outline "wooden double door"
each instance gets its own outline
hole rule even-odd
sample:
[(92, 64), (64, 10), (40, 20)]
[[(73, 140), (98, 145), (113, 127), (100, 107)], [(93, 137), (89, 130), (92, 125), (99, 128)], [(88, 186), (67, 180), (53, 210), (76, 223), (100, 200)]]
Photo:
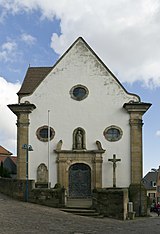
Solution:
[(87, 164), (81, 163), (76, 163), (72, 165), (71, 165), (69, 169), (69, 197), (72, 198), (86, 198), (91, 196), (91, 169)]

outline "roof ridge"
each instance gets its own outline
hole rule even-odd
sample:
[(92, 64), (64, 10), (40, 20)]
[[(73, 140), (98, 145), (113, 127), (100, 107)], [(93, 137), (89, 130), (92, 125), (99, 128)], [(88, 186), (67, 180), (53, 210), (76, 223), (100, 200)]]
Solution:
[[(51, 67), (29, 67), (26, 73), (24, 80), (20, 89), (18, 93), (17, 93), (19, 97), (20, 98), (26, 95), (31, 95), (40, 84), (46, 77), (51, 71), (51, 70), (55, 68), (66, 55), (74, 46), (80, 42), (82, 42), (84, 45), (95, 57), (103, 66), (112, 76), (116, 81), (128, 95), (133, 95), (137, 97), (140, 102), (140, 98), (138, 95), (131, 93), (128, 92), (125, 88), (120, 82), (117, 78), (105, 64), (95, 52), (91, 47), (83, 38), (84, 37), (78, 37), (60, 57), (55, 64)], [(36, 70), (37, 68), (37, 72)]]
[(30, 69), (35, 68), (52, 68), (54, 66), (31, 66), (27, 68), (29, 69), (32, 68)]

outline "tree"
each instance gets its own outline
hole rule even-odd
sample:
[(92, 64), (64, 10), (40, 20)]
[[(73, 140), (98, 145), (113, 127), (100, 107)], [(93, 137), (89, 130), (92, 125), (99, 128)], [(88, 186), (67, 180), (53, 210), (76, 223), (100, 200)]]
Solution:
[(8, 170), (3, 166), (3, 162), (1, 162), (0, 169), (0, 175), (1, 177), (10, 178), (11, 177), (10, 174), (9, 170)]

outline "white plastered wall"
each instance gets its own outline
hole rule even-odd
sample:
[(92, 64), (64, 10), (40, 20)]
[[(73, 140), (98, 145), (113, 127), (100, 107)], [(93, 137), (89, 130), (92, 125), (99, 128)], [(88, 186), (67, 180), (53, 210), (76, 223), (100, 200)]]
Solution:
[[(72, 135), (75, 128), (82, 127), (86, 133), (86, 142), (87, 150), (92, 150), (97, 149), (95, 142), (99, 140), (106, 151), (103, 155), (103, 160), (102, 181), (103, 187), (112, 187), (113, 168), (112, 163), (107, 161), (115, 154), (122, 161), (117, 163), (116, 173), (117, 175), (117, 187), (127, 187), (130, 183), (130, 138), (129, 115), (123, 108), (123, 103), (131, 101), (138, 101), (138, 97), (135, 95), (128, 94), (115, 79), (85, 45), (80, 39), (60, 61), (53, 69), (50, 73), (37, 88), (33, 94), (22, 98), (21, 102), (29, 101), (31, 103), (35, 104), (36, 108), (30, 115), (29, 143), (33, 145), (34, 151), (29, 154), (29, 179), (36, 179), (36, 170), (40, 163), (45, 163), (48, 167), (48, 142), (45, 143), (38, 140), (36, 136), (36, 130), (40, 127), (48, 124), (48, 110), (50, 110), (50, 125), (55, 131), (55, 137), (50, 143), (50, 154), (49, 177), (53, 187), (57, 180), (57, 168), (56, 159), (57, 155), (54, 151), (59, 140), (63, 141), (62, 149), (68, 150), (72, 150)], [(115, 125), (121, 128), (123, 132), (122, 138), (116, 142), (110, 142), (105, 139), (102, 132), (111, 125)], [(81, 101), (73, 100), (70, 95), (71, 88), (78, 84), (84, 85), (89, 89), (89, 94), (87, 98)]]

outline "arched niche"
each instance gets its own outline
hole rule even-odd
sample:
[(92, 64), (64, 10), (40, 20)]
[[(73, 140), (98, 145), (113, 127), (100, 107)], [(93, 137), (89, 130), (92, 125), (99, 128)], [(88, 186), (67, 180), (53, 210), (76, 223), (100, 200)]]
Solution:
[(86, 137), (85, 130), (83, 128), (80, 127), (76, 128), (73, 132), (73, 150), (82, 150), (86, 149)]

